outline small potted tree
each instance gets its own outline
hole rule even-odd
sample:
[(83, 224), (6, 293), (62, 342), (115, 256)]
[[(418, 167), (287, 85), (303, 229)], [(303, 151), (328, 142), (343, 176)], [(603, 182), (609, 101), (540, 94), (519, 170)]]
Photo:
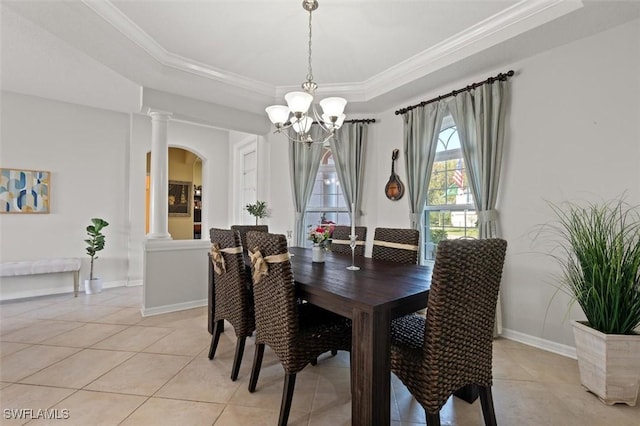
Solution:
[(87, 234), (89, 238), (84, 240), (87, 245), (86, 252), (90, 257), (90, 274), (89, 279), (84, 281), (85, 289), (86, 294), (100, 293), (102, 289), (102, 279), (94, 276), (94, 260), (98, 258), (96, 254), (105, 248), (105, 235), (101, 232), (103, 228), (107, 227), (109, 223), (103, 219), (99, 218), (92, 218), (91, 220), (92, 224), (86, 227)]
[(557, 224), (549, 225), (562, 252), (556, 256), (562, 269), (562, 279), (559, 289), (570, 297), (571, 303), (578, 302), (588, 321), (572, 321), (582, 385), (597, 396), (606, 404), (625, 403), (632, 406), (636, 405), (640, 386), (640, 336), (638, 328), (640, 324), (640, 210), (620, 200), (596, 204), (580, 205), (571, 202), (552, 207), (558, 218)]
[(245, 207), (249, 214), (255, 217), (256, 225), (258, 225), (258, 220), (267, 216), (268, 215), (267, 206), (265, 201), (256, 201), (256, 204), (249, 204)]

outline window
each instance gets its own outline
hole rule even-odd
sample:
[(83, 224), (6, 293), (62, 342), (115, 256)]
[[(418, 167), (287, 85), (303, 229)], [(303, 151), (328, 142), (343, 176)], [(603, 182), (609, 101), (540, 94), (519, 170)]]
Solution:
[(444, 120), (439, 137), (437, 149), (428, 190), (428, 195), (424, 213), (424, 234), (423, 261), (433, 260), (435, 256), (435, 249), (439, 240), (466, 237), (478, 237), (477, 219), (473, 196), (468, 185), (468, 180), (457, 131), (451, 116), (447, 116)]
[[(306, 208), (305, 221), (305, 230), (310, 226), (315, 226), (321, 223), (329, 221), (341, 225), (350, 225), (350, 216), (344, 199), (341, 185), (338, 178), (332, 153), (329, 147), (323, 147), (323, 153), (311, 196)], [(311, 241), (308, 241), (308, 246), (311, 246)]]
[(246, 205), (255, 203), (257, 199), (257, 153), (254, 147), (249, 147), (249, 150), (243, 151), (241, 154), (241, 171), (242, 175), (240, 183), (240, 198), (241, 214), (242, 218), (240, 222), (242, 224), (251, 224), (255, 223), (255, 218), (249, 214), (245, 207)]

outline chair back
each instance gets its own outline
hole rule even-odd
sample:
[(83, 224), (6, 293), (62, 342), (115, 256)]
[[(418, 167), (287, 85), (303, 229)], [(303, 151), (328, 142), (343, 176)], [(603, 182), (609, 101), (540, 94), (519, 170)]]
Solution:
[(246, 236), (247, 232), (251, 231), (264, 232), (269, 232), (268, 225), (232, 225), (231, 228), (233, 230), (237, 230), (240, 234), (242, 245), (245, 251), (248, 251)]
[(426, 371), (426, 382), (435, 386), (429, 386), (431, 394), (423, 405), (435, 412), (443, 405), (452, 392), (469, 383), (490, 387), (492, 380), (492, 344), (497, 301), (507, 245), (504, 239), (458, 240), (443, 240), (438, 244), (427, 308), (424, 342), (424, 353), (423, 367)]
[[(293, 274), (290, 261), (286, 260), (270, 263), (269, 256), (288, 255), (287, 241), (284, 235), (273, 234), (251, 231), (246, 234), (250, 254), (259, 251), (267, 263), (268, 271), (257, 283), (254, 278), (253, 288), (256, 324), (256, 342), (265, 344), (271, 347), (284, 365), (292, 355), (293, 342), (298, 332), (298, 312)], [(252, 263), (251, 271), (255, 274), (255, 267)]]
[[(335, 226), (332, 236), (331, 246), (330, 248), (332, 252), (342, 254), (351, 254), (350, 241), (349, 236), (351, 233), (351, 228), (348, 226)], [(356, 256), (364, 256), (367, 233), (367, 227), (359, 226), (354, 228), (357, 236), (356, 246), (354, 252)]]
[(417, 264), (418, 260), (419, 246), (419, 232), (414, 229), (384, 228), (376, 228), (373, 243), (372, 258), (406, 264)]
[(212, 259), (214, 259), (213, 253), (216, 249), (224, 261), (224, 266), (218, 265), (218, 271), (214, 271), (214, 293), (215, 297), (214, 310), (214, 322), (223, 319), (229, 321), (233, 327), (237, 336), (250, 336), (255, 328), (255, 324), (253, 312), (253, 303), (248, 279), (247, 279), (242, 250), (236, 250), (241, 247), (239, 231), (211, 228), (210, 233), (212, 245)]

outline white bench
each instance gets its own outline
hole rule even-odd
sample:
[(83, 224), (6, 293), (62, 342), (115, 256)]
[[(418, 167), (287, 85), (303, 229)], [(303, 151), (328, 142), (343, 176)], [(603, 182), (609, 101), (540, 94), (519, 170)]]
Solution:
[(52, 273), (73, 272), (74, 282), (74, 296), (77, 297), (79, 289), (79, 273), (82, 261), (78, 258), (50, 258), (30, 261), (5, 262), (0, 263), (0, 277), (10, 277)]

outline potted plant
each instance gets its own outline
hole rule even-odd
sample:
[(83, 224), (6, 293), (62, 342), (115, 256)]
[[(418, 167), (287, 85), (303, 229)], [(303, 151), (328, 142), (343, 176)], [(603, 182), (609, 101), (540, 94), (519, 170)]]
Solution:
[(92, 224), (86, 227), (87, 234), (89, 238), (84, 240), (87, 245), (86, 252), (90, 257), (90, 274), (89, 279), (84, 281), (86, 294), (100, 293), (102, 289), (102, 278), (94, 277), (93, 273), (94, 269), (94, 260), (98, 258), (96, 254), (105, 248), (105, 235), (101, 232), (103, 228), (107, 227), (109, 223), (103, 219), (99, 218), (92, 218), (91, 220)]
[(588, 321), (572, 321), (582, 385), (595, 394), (606, 404), (625, 403), (632, 406), (636, 405), (640, 384), (640, 335), (637, 330), (640, 325), (640, 210), (621, 200), (583, 206), (571, 202), (552, 207), (559, 221), (551, 227), (564, 254), (556, 256), (562, 268), (562, 280), (559, 289), (569, 295), (572, 304), (578, 302)]
[(256, 204), (250, 204), (246, 205), (246, 209), (250, 215), (255, 216), (256, 223), (254, 224), (258, 225), (258, 220), (267, 216), (268, 215), (266, 201), (256, 201)]

